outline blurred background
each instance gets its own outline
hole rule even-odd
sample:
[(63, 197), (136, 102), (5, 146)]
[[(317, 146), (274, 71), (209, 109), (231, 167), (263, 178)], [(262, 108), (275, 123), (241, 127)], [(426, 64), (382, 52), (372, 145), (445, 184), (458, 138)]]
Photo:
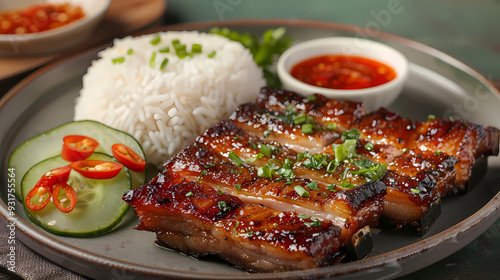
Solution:
[(469, 64), (500, 85), (500, 33), (497, 29), (500, 25), (500, 0), (421, 0), (417, 1), (407, 0), (353, 0), (349, 1), (339, 0), (311, 0), (307, 1), (299, 0), (169, 0), (167, 6), (166, 23), (180, 23), (198, 21), (221, 21), (246, 18), (274, 18), (315, 20), (346, 24), (383, 31), (411, 39), (438, 49), (451, 55)]

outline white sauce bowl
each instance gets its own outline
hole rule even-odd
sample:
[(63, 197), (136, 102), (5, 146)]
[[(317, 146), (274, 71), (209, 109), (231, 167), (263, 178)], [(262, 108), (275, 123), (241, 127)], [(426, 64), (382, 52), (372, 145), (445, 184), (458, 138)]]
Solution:
[(0, 1), (0, 12), (11, 10), (22, 10), (31, 6), (43, 3), (52, 3), (56, 4), (69, 3), (73, 5), (81, 7), (85, 15), (83, 18), (63, 26), (42, 32), (23, 34), (0, 34), (0, 55), (24, 55), (47, 54), (53, 53), (76, 45), (84, 41), (89, 38), (94, 30), (102, 19), (110, 4), (111, 0), (68, 0), (64, 1), (56, 0), (51, 0), (42, 2), (39, 0), (17, 0), (15, 1)]
[[(350, 100), (359, 102), (363, 102), (369, 111), (373, 111), (381, 107), (385, 107), (394, 102), (400, 94), (408, 75), (408, 63), (406, 57), (393, 48), (378, 42), (360, 38), (352, 37), (330, 37), (306, 41), (293, 46), (284, 52), (280, 57), (277, 63), (277, 72), (284, 88), (287, 90), (295, 92), (306, 96), (318, 93), (330, 98), (340, 100)], [(368, 58), (385, 64), (393, 68), (396, 73), (396, 77), (392, 80), (381, 85), (362, 89), (332, 89), (315, 86), (307, 84), (293, 77), (290, 73), (291, 69), (298, 63), (308, 59), (324, 55), (337, 55), (356, 56)]]

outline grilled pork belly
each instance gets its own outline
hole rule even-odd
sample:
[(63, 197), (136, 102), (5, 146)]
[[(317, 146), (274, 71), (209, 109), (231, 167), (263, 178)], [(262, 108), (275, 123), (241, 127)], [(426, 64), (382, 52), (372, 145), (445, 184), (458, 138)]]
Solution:
[(352, 127), (358, 129), (361, 133), (363, 139), (368, 139), (373, 143), (393, 144), (398, 150), (419, 150), (423, 152), (430, 151), (438, 155), (442, 153), (456, 157), (458, 161), (455, 166), (456, 177), (455, 190), (463, 189), (471, 176), (472, 166), (481, 160), (491, 155), (498, 155), (499, 132), (497, 128), (489, 127), (484, 127), (467, 121), (459, 120), (455, 121), (438, 119), (431, 117), (426, 121), (420, 122), (416, 122), (406, 119), (394, 112), (381, 108), (375, 113), (364, 116)]
[[(302, 114), (318, 128), (307, 137), (319, 144), (313, 149), (318, 152), (323, 145), (323, 153), (329, 153), (328, 144), (336, 140), (323, 135), (338, 135), (347, 130), (355, 129), (360, 132), (358, 146), (363, 147), (368, 143), (373, 146), (373, 151), (367, 152), (359, 151), (363, 156), (375, 162), (388, 164), (388, 172), (383, 180), (388, 189), (384, 205), (384, 215), (399, 226), (410, 224), (420, 227), (423, 219), (434, 208), (439, 207), (439, 200), (450, 192), (455, 193), (469, 189), (473, 167), (485, 161), (489, 155), (498, 155), (499, 129), (491, 127), (486, 127), (462, 120), (455, 121), (432, 118), (424, 122), (412, 121), (384, 108), (368, 115), (363, 105), (355, 102), (329, 100), (319, 94), (306, 98), (291, 92), (264, 88), (259, 95), (256, 105), (251, 105), (253, 109), (269, 110), (268, 116), (280, 125), (287, 121), (286, 116)], [(284, 144), (295, 150), (295, 136), (291, 133), (287, 133), (283, 136), (263, 122), (259, 123), (259, 116), (252, 116), (247, 107), (241, 107), (230, 117), (238, 126), (244, 129), (250, 127), (261, 134), (265, 131), (271, 131), (270, 137), (278, 137), (285, 140)], [(299, 125), (288, 124), (288, 129), (292, 128), (299, 134)], [(417, 229), (423, 233), (433, 225), (430, 221), (425, 230)]]
[[(298, 213), (330, 220), (342, 229), (341, 240), (345, 245), (354, 233), (367, 225), (376, 226), (383, 204), (383, 198), (386, 191), (385, 185), (378, 181), (368, 181), (364, 175), (354, 175), (345, 169), (349, 168), (354, 171), (359, 169), (356, 165), (340, 164), (334, 172), (326, 172), (326, 166), (315, 168), (303, 166), (308, 157), (298, 161), (300, 154), (276, 142), (258, 138), (239, 128), (232, 122), (224, 121), (207, 130), (194, 143), (172, 158), (164, 167), (168, 172), (172, 172), (188, 180), (206, 184), (225, 193), (233, 195), (248, 203), (260, 203), (281, 211), (294, 211)], [(274, 174), (266, 176), (259, 175), (259, 168), (272, 166), (276, 169), (286, 164), (290, 165), (285, 169), (281, 168)], [(357, 186), (345, 189), (339, 186), (344, 181)], [(231, 159), (230, 154), (243, 162), (239, 165)], [(288, 172), (287, 176), (279, 175), (279, 172)], [(269, 149), (268, 153), (260, 152), (264, 149)], [(343, 173), (346, 173), (345, 178), (341, 179)]]
[(345, 255), (339, 250), (341, 244), (339, 240), (341, 229), (330, 221), (303, 215), (289, 211), (280, 211), (258, 204), (248, 204), (234, 196), (222, 193), (209, 186), (195, 182), (190, 182), (181, 177), (167, 172), (160, 175), (149, 183), (124, 195), (124, 201), (134, 206), (141, 223), (136, 229), (156, 232), (158, 241), (164, 245), (198, 257), (214, 254), (248, 271), (256, 272), (298, 270), (324, 266), (341, 261)]
[[(319, 267), (351, 259), (349, 248), (364, 242), (353, 241), (353, 237), (367, 233), (367, 227), (376, 226), (382, 214), (399, 226), (414, 225), (422, 236), (428, 231), (439, 214), (439, 200), (449, 193), (465, 189), (472, 175), (473, 166), (498, 153), (498, 129), (461, 121), (448, 121), (433, 119), (423, 122), (414, 122), (385, 109), (367, 114), (364, 106), (358, 102), (330, 100), (319, 94), (306, 98), (292, 92), (263, 88), (255, 103), (241, 105), (227, 121), (223, 121), (209, 129), (194, 142), (164, 164), (164, 170), (149, 183), (124, 195), (124, 200), (134, 206), (141, 223), (138, 229), (156, 232), (158, 241), (164, 245), (195, 256), (216, 255), (248, 271), (281, 271)], [(362, 257), (367, 253), (360, 250), (356, 257)]]
[(427, 121), (419, 122), (414, 122), (386, 109), (382, 108), (375, 112), (364, 116), (352, 127), (360, 130), (361, 138), (375, 146), (381, 144), (386, 147), (390, 146), (393, 151), (399, 151), (400, 155), (388, 160), (381, 158), (371, 157), (375, 162), (388, 162), (388, 171), (383, 181), (388, 187), (383, 214), (399, 226), (410, 224), (416, 226), (417, 230), (421, 235), (426, 233), (435, 221), (424, 217), (435, 215), (436, 219), (440, 210), (431, 211), (433, 207), (438, 207), (440, 199), (450, 193), (462, 192), (470, 187), (473, 167), (485, 161), (489, 155), (498, 155), (499, 130), (495, 128), (482, 126), (462, 120), (453, 121), (436, 119), (431, 116)]
[[(149, 183), (124, 195), (125, 201), (134, 206), (141, 222), (139, 229), (156, 232), (158, 240), (167, 246), (195, 256), (215, 254), (249, 271), (278, 271), (318, 267), (349, 259), (364, 257), (372, 249), (352, 237), (359, 231), (367, 241), (370, 236), (367, 226), (376, 226), (381, 215), (386, 187), (380, 180), (386, 166), (374, 164), (371, 176), (354, 173), (364, 168), (355, 161), (348, 162), (354, 155), (357, 139), (350, 139), (338, 145), (338, 149), (345, 149), (345, 160), (337, 161), (335, 155), (302, 153), (267, 137), (242, 129), (232, 121), (223, 121), (208, 130), (193, 143), (165, 163), (163, 172)], [(241, 219), (248, 225), (260, 227), (245, 227), (244, 232), (258, 233), (259, 239), (250, 238), (232, 230)], [(217, 210), (223, 197), (222, 205), (231, 205), (231, 213), (226, 215), (222, 209)], [(292, 236), (285, 240), (280, 237), (281, 231)], [(311, 141), (320, 135), (311, 135)], [(204, 216), (207, 210), (212, 216)], [(297, 241), (295, 236), (303, 236)]]

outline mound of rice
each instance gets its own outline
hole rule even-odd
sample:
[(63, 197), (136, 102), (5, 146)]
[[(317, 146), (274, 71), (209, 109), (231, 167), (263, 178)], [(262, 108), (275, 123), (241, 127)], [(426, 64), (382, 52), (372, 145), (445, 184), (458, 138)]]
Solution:
[[(256, 95), (261, 87), (265, 85), (261, 69), (256, 65), (250, 52), (239, 43), (231, 41), (221, 36), (190, 31), (167, 32), (114, 40), (114, 46), (101, 51), (83, 78), (83, 86), (75, 106), (75, 120), (95, 120), (129, 133), (141, 143), (146, 154), (148, 162), (160, 167), (163, 162), (189, 144), (206, 129), (219, 121), (228, 117), (238, 105), (255, 100)], [(187, 46), (187, 52), (191, 52), (191, 47), (194, 43), (202, 45), (202, 53), (181, 59), (176, 55), (172, 43), (174, 39)], [(155, 45), (153, 40), (159, 36), (162, 40)], [(168, 46), (169, 53), (159, 52)], [(166, 57), (169, 62), (161, 69)], [(216, 55), (210, 58), (209, 54), (214, 51)]]

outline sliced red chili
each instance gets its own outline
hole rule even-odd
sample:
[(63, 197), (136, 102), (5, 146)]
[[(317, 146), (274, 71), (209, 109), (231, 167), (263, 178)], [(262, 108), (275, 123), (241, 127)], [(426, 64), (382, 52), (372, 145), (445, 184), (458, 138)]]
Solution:
[(85, 177), (93, 179), (109, 179), (115, 177), (120, 171), (123, 167), (123, 165), (119, 163), (115, 162), (108, 161), (94, 160), (83, 160), (79, 161), (71, 162), (70, 167)]
[[(67, 182), (70, 173), (72, 169), (68, 166), (61, 167), (51, 170), (43, 175), (32, 190), (28, 193), (26, 197), (25, 202), (27, 208), (33, 211), (37, 211), (41, 210), (49, 203), (53, 190), (53, 186), (58, 183), (63, 182)], [(33, 198), (38, 198), (38, 203), (33, 203)]]
[(129, 169), (136, 172), (141, 172), (145, 169), (146, 161), (136, 153), (132, 149), (127, 146), (123, 144), (112, 144), (112, 151), (113, 155), (118, 161), (124, 165)]
[(44, 174), (40, 180), (45, 180), (47, 185), (52, 186), (60, 182), (67, 182), (69, 178), (70, 173), (72, 169), (69, 165), (65, 166), (54, 169)]
[(99, 144), (97, 141), (92, 138), (86, 136), (78, 135), (68, 135), (63, 138), (63, 146), (61, 154), (62, 158), (68, 161), (76, 161), (83, 160), (89, 157), (95, 150)]
[[(53, 190), (52, 195), (52, 200), (55, 206), (61, 211), (65, 213), (67, 213), (71, 212), (74, 208), (76, 204), (77, 200), (77, 195), (73, 188), (65, 182), (61, 182), (56, 184)], [(59, 195), (61, 188), (63, 189), (65, 193), (65, 197), (63, 199), (59, 199)], [(64, 206), (64, 205), (67, 200), (69, 200), (69, 204), (68, 206)]]
[[(48, 186), (43, 183), (44, 181), (40, 180), (35, 186), (27, 195), (25, 200), (25, 204), (27, 208), (33, 211), (37, 211), (41, 210), (47, 206), (50, 201), (50, 199), (52, 195), (53, 189), (52, 191), (52, 186)], [(33, 199), (38, 200), (34, 203), (33, 204)]]

